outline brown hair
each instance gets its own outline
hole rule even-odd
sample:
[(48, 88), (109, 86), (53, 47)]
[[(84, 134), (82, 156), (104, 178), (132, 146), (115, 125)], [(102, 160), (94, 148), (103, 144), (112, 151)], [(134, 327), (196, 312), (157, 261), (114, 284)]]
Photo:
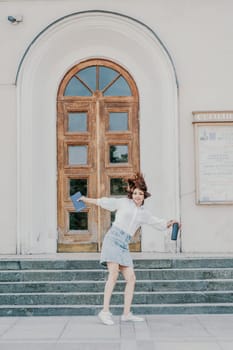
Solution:
[(128, 197), (128, 198), (132, 199), (133, 190), (137, 188), (144, 192), (144, 200), (152, 195), (147, 191), (147, 186), (144, 177), (141, 173), (137, 172), (133, 177), (127, 179), (126, 181), (128, 185), (127, 187)]

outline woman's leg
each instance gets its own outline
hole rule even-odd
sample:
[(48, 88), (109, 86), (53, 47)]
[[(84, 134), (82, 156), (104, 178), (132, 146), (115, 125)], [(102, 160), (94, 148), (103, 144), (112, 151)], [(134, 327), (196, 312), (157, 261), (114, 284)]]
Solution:
[(123, 314), (127, 316), (130, 312), (132, 302), (134, 291), (135, 286), (136, 278), (134, 271), (132, 267), (126, 267), (122, 266), (121, 265), (120, 270), (122, 273), (126, 282), (126, 285), (124, 295), (124, 310)]
[(108, 277), (107, 281), (105, 285), (104, 294), (104, 300), (103, 311), (105, 312), (109, 312), (110, 301), (111, 299), (112, 293), (116, 283), (119, 273), (119, 264), (111, 262), (109, 262), (107, 263), (108, 271)]

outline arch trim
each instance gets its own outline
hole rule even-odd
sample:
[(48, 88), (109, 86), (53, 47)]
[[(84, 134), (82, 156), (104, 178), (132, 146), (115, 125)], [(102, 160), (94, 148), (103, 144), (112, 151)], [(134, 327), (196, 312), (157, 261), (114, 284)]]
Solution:
[(174, 62), (171, 55), (169, 51), (164, 43), (155, 32), (153, 29), (143, 22), (133, 17), (120, 13), (114, 11), (100, 10), (86, 10), (84, 11), (74, 12), (70, 14), (63, 16), (52, 22), (36, 35), (26, 49), (19, 63), (18, 68), (16, 73), (15, 84), (16, 86), (18, 81), (18, 80), (21, 69), (24, 61), (27, 55), (35, 43), (47, 30), (55, 25), (60, 22), (68, 18), (79, 15), (88, 14), (94, 14), (96, 13), (103, 14), (116, 15), (115, 16), (124, 18), (137, 23), (137, 24), (141, 25), (149, 31), (156, 39), (160, 44), (166, 53), (171, 63), (175, 78), (177, 88), (179, 88), (179, 85), (178, 78)]

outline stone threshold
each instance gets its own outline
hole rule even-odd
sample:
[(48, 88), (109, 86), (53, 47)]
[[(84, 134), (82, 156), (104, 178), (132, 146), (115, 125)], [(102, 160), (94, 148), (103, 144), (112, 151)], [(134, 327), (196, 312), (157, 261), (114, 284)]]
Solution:
[[(204, 259), (233, 258), (233, 253), (204, 252), (202, 253), (172, 253), (150, 252), (140, 252), (138, 253), (131, 253), (133, 260), (140, 259), (148, 260), (171, 259), (199, 259), (203, 258)], [(100, 256), (100, 253), (55, 253), (53, 254), (38, 254), (20, 255), (0, 254), (0, 261), (2, 260), (6, 261), (7, 260), (99, 260)]]

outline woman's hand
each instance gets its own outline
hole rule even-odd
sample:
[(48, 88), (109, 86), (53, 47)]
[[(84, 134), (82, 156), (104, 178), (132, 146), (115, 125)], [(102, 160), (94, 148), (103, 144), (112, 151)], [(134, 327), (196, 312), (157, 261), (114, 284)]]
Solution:
[(174, 223), (178, 223), (180, 229), (181, 226), (180, 223), (176, 220), (171, 219), (171, 221), (170, 219), (167, 223), (167, 228), (170, 228)]

